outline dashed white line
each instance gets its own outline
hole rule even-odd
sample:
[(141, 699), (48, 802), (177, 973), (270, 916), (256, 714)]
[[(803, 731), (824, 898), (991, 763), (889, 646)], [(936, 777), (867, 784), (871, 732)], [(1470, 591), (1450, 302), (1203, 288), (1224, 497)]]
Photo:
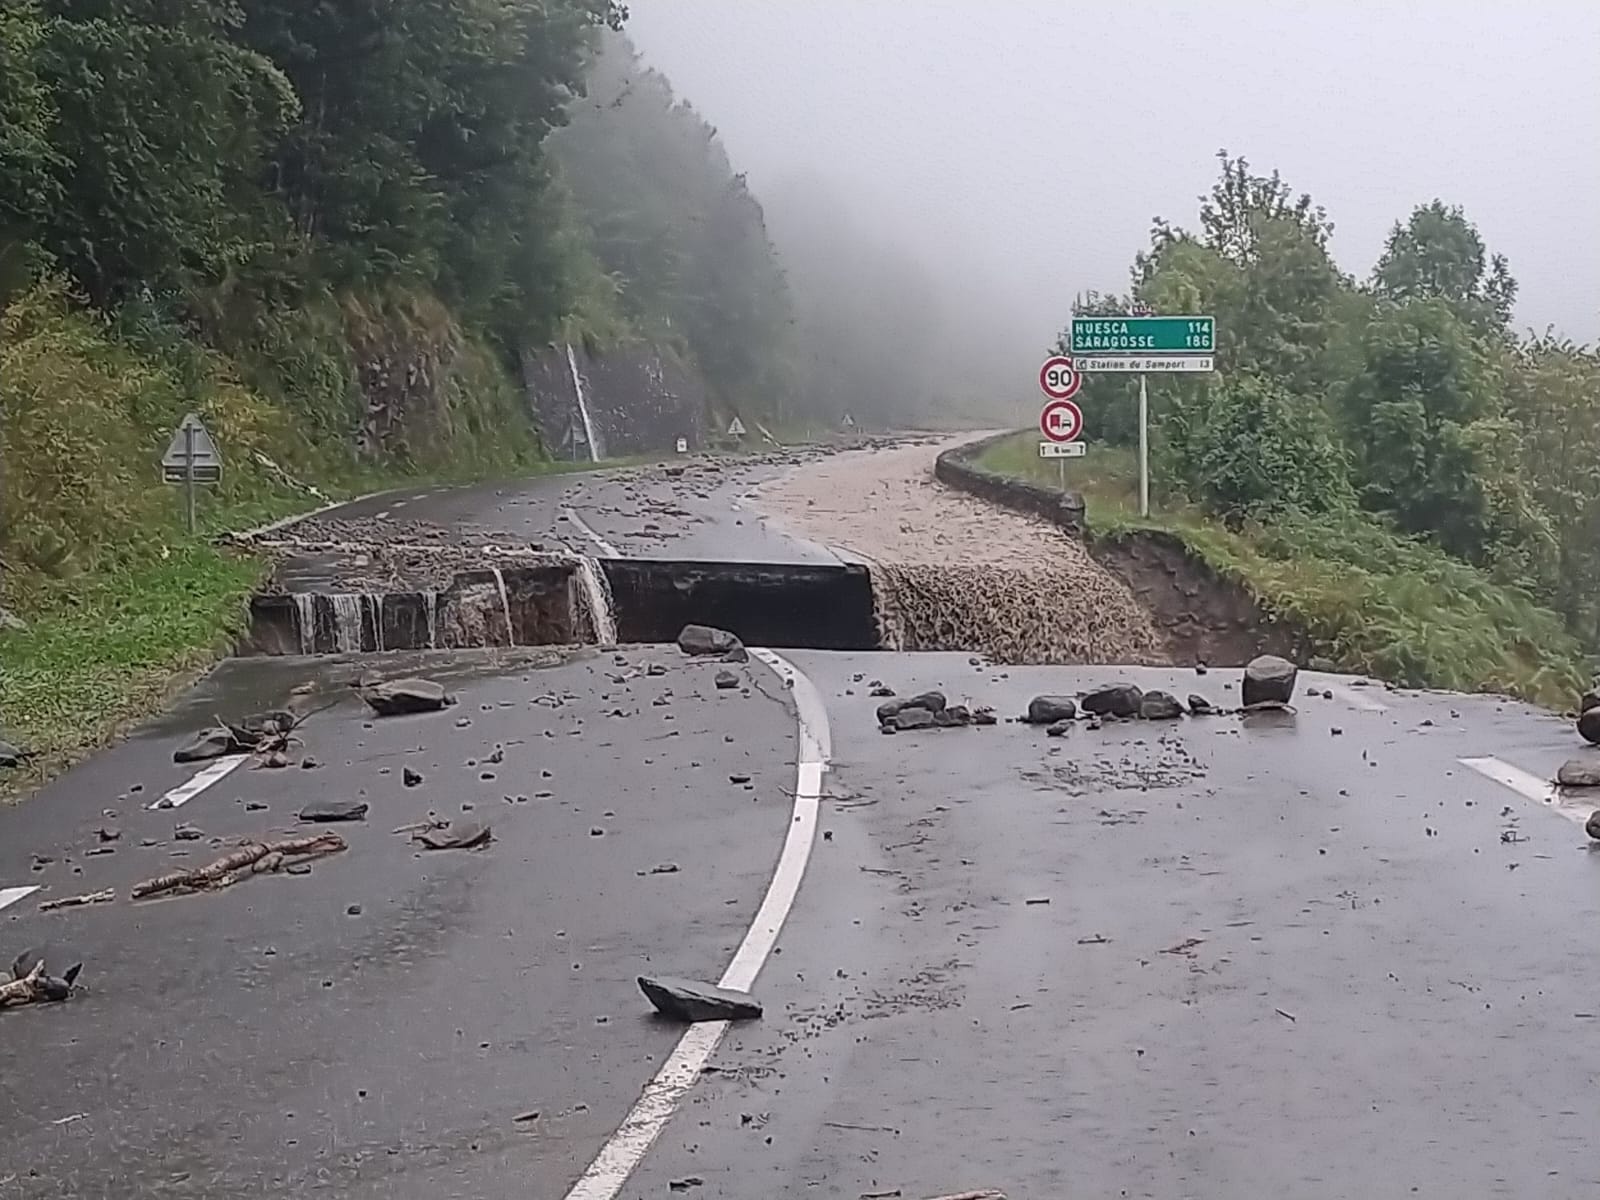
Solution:
[[(722, 986), (748, 992), (772, 949), (797, 895), (814, 844), (823, 776), (832, 751), (825, 703), (810, 679), (782, 657), (768, 650), (754, 648), (751, 653), (783, 679), (793, 695), (799, 716), (795, 795), (790, 825), (769, 888), (745, 936), (720, 981)], [(697, 1079), (727, 1030), (728, 1021), (692, 1024), (568, 1195), (566, 1200), (613, 1200), (636, 1169)]]
[(39, 890), (38, 885), (18, 886), (0, 888), (0, 910), (3, 910)]
[(570, 506), (563, 506), (562, 511), (569, 523), (596, 545), (605, 556), (615, 558), (621, 557), (620, 551), (580, 518)]
[(1528, 800), (1549, 808), (1583, 828), (1598, 806), (1593, 804), (1573, 802), (1566, 791), (1549, 780), (1545, 780), (1493, 756), (1459, 758), (1462, 764), (1524, 797)]
[(249, 759), (250, 755), (239, 754), (225, 756), (214, 760), (184, 783), (173, 788), (160, 797), (144, 806), (149, 810), (181, 807), (205, 790), (219, 781)]

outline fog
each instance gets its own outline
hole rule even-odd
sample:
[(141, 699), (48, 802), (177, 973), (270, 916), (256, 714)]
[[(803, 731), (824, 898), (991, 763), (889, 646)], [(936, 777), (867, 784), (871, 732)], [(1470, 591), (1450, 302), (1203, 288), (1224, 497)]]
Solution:
[(1600, 335), (1600, 225), (1591, 218), (1600, 174), (1600, 5), (1567, 0), (1515, 4), (1465, 0), (1371, 2), (963, 0), (633, 0), (629, 31), (637, 46), (714, 125), (768, 211), (771, 233), (788, 260), (826, 253), (828, 221), (847, 222), (861, 237), (914, 258), (925, 295), (904, 296), (908, 307), (936, 307), (960, 327), (975, 370), (1020, 378), (1061, 327), (1079, 290), (1125, 290), (1131, 256), (1146, 245), (1153, 215), (1194, 226), (1198, 197), (1215, 177), (1221, 147), (1311, 193), (1336, 222), (1333, 250), (1341, 268), (1364, 277), (1394, 222), (1434, 196), (1464, 207), (1492, 250), (1506, 254), (1521, 285), (1517, 324), (1591, 340)]

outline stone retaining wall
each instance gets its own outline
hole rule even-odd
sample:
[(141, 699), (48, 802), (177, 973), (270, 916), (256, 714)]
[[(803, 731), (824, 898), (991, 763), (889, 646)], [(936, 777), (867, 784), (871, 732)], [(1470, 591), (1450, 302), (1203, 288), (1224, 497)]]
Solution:
[(961, 445), (943, 452), (936, 458), (935, 475), (941, 482), (995, 504), (1043, 518), (1079, 536), (1083, 535), (1085, 506), (1082, 494), (1043, 487), (989, 470), (978, 465), (975, 460), (987, 447), (1014, 435), (1008, 432)]

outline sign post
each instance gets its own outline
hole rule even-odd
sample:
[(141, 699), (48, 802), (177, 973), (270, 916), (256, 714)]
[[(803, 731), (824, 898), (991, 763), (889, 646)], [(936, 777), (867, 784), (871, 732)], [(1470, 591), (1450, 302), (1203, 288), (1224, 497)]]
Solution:
[[(1041, 458), (1056, 458), (1058, 462), (1058, 477), (1061, 490), (1066, 491), (1065, 458), (1082, 456), (1085, 448), (1080, 439), (1083, 428), (1083, 414), (1078, 405), (1070, 399), (1058, 395), (1046, 402), (1041, 411), (1039, 425), (1041, 432), (1046, 440), (1040, 443), (1039, 452)], [(1056, 392), (1076, 393), (1083, 379), (1068, 365), (1064, 370), (1072, 375), (1070, 381), (1062, 379), (1058, 370), (1053, 382)], [(1063, 359), (1051, 359), (1041, 372), (1041, 385), (1050, 394), (1046, 380), (1052, 369), (1051, 363), (1068, 362)]]
[(191, 535), (196, 530), (196, 484), (217, 484), (221, 477), (221, 457), (214, 441), (197, 414), (191, 412), (185, 416), (161, 460), (162, 477), (165, 483), (184, 486), (186, 527)]
[(1138, 373), (1140, 494), (1140, 516), (1149, 516), (1149, 454), (1147, 373), (1213, 372), (1216, 341), (1214, 317), (1205, 315), (1154, 316), (1141, 304), (1136, 315), (1121, 316), (1103, 315), (1073, 317), (1069, 346), (1079, 371)]

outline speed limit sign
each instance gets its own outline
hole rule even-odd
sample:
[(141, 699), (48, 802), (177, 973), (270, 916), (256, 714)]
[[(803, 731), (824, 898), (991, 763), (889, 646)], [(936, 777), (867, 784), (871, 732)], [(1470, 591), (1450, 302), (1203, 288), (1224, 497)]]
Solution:
[(1048, 358), (1040, 369), (1039, 380), (1041, 391), (1052, 400), (1067, 400), (1072, 398), (1082, 386), (1082, 377), (1075, 369), (1071, 358), (1059, 355)]

